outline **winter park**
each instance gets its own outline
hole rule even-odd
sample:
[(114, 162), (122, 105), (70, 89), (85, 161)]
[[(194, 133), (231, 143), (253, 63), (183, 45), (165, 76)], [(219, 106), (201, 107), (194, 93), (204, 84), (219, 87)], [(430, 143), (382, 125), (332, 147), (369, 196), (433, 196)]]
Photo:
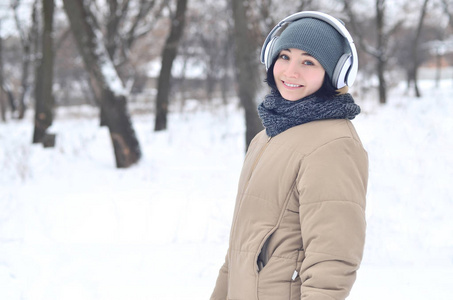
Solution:
[(348, 300), (446, 300), (453, 299), (453, 155), (453, 2), (446, 0), (394, 1), (377, 0), (359, 1), (295, 1), (295, 7), (284, 7), (277, 1), (231, 1), (165, 0), (157, 1), (1, 0), (0, 8), (0, 299), (11, 300), (130, 300), (209, 299), (227, 252), (239, 179), (250, 137), (262, 129), (256, 110), (269, 89), (264, 80), (264, 68), (259, 62), (260, 48), (270, 29), (285, 16), (300, 10), (317, 10), (340, 16), (351, 30), (359, 55), (359, 72), (350, 92), (362, 111), (352, 121), (368, 154), (369, 176), (366, 200), (366, 240), (363, 258)]

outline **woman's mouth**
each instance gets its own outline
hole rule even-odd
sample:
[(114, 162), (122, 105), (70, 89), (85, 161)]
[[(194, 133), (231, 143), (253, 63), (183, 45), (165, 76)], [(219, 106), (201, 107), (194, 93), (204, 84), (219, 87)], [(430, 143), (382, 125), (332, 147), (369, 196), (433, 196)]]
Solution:
[(293, 88), (303, 87), (303, 85), (299, 85), (290, 83), (283, 81), (282, 82), (283, 84), (288, 87)]

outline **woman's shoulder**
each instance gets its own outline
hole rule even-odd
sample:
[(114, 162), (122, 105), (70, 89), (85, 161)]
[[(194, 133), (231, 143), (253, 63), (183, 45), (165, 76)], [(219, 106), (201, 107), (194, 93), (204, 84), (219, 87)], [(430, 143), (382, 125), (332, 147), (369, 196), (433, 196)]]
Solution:
[(327, 120), (323, 120), (307, 123), (308, 126), (303, 130), (312, 132), (313, 135), (317, 135), (320, 139), (333, 140), (341, 138), (351, 138), (360, 142), (360, 139), (355, 128), (353, 124), (350, 120), (346, 119), (331, 119)]
[(330, 119), (328, 120), (320, 120), (307, 123), (293, 127), (273, 138), (275, 142), (285, 144), (289, 147), (299, 152), (303, 152), (305, 154), (309, 153), (318, 148), (331, 142), (341, 140), (352, 140), (362, 148), (362, 144), (355, 128), (351, 121), (346, 119)]

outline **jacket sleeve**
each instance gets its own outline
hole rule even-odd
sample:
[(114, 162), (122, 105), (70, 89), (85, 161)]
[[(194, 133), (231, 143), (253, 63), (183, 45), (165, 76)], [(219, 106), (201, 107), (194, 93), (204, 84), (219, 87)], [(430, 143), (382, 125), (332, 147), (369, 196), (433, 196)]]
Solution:
[(300, 270), (301, 286), (301, 298), (307, 300), (337, 300), (344, 299), (348, 296), (356, 277), (356, 273), (362, 260), (366, 227), (365, 212), (366, 192), (368, 176), (368, 160), (367, 155), (360, 142), (352, 138), (347, 137), (338, 139), (321, 146), (303, 159), (299, 173), (298, 182), (300, 209), (300, 221), (305, 257)]
[(227, 299), (228, 289), (228, 255), (227, 253), (225, 260), (225, 262), (221, 268), (220, 267), (219, 273), (214, 290), (210, 298), (210, 300), (225, 300)]

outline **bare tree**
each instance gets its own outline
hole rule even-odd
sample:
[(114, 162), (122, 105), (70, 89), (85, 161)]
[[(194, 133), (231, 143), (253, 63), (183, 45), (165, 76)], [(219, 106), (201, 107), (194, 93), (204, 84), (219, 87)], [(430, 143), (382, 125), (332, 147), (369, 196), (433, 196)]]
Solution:
[(440, 3), (442, 10), (445, 15), (447, 19), (446, 23), (438, 28), (437, 40), (431, 42), (426, 46), (432, 50), (435, 54), (436, 60), (436, 78), (435, 76), (436, 87), (440, 86), (441, 75), (442, 69), (442, 61), (446, 53), (453, 51), (453, 39), (448, 37), (449, 33), (448, 28), (453, 29), (453, 4), (448, 0), (442, 0)]
[(257, 107), (256, 100), (260, 77), (258, 66), (257, 52), (258, 44), (250, 31), (247, 20), (247, 1), (243, 1), (231, 0), (234, 23), (235, 62), (236, 76), (236, 80), (239, 98), (244, 109), (246, 125), (246, 133), (245, 137), (247, 150), (252, 139), (258, 132), (262, 130), (262, 124), (257, 113)]
[(453, 27), (453, 3), (452, 5), (451, 0), (442, 0), (443, 8), (444, 6), (444, 11), (448, 17), (448, 20), (451, 27)]
[(403, 26), (403, 19), (397, 20), (393, 25), (386, 24), (385, 18), (386, 12), (386, 5), (385, 0), (375, 0), (375, 33), (376, 39), (374, 48), (367, 40), (367, 34), (361, 30), (361, 25), (356, 13), (353, 9), (351, 1), (343, 0), (344, 9), (348, 16), (354, 33), (355, 33), (358, 38), (358, 43), (361, 49), (362, 50), (376, 59), (377, 67), (376, 66), (379, 83), (379, 102), (384, 105), (387, 101), (387, 84), (385, 74), (387, 68), (389, 41), (391, 36)]
[(185, 21), (185, 16), (187, 4), (187, 0), (177, 0), (177, 5), (175, 14), (171, 21), (171, 28), (162, 53), (161, 71), (158, 80), (158, 88), (156, 100), (156, 108), (155, 131), (165, 130), (167, 127), (167, 119), (169, 98), (170, 88), (171, 72), (174, 60), (177, 54), (179, 43), (183, 33)]
[(11, 90), (10, 85), (5, 80), (4, 68), (3, 41), (3, 36), (1, 35), (2, 29), (2, 19), (0, 19), (0, 112), (2, 121), (6, 123), (7, 117), (6, 118), (7, 106), (8, 102), (11, 109), (12, 114), (14, 114), (16, 107), (13, 94)]
[(384, 23), (385, 7), (385, 0), (376, 0), (375, 4), (376, 12), (376, 22), (377, 38), (376, 45), (377, 51), (370, 51), (369, 52), (369, 48), (365, 47), (368, 51), (367, 52), (374, 55), (377, 60), (377, 66), (379, 82), (379, 102), (383, 104), (387, 102), (387, 83), (385, 77), (385, 73), (387, 61), (386, 51), (387, 41), (387, 37), (385, 36), (384, 29), (385, 21)]
[(2, 93), (2, 88), (4, 84), (3, 65), (3, 38), (1, 34), (2, 30), (2, 21), (0, 18), (0, 110), (1, 120), (6, 123), (6, 102), (4, 99), (4, 93)]
[(41, 58), (37, 65), (36, 71), (35, 90), (35, 113), (34, 124), (33, 143), (42, 143), (46, 147), (53, 147), (55, 143), (55, 135), (47, 133), (47, 129), (52, 125), (53, 119), (54, 98), (52, 90), (53, 82), (53, 63), (54, 59), (53, 42), (53, 30), (54, 0), (42, 0), (43, 21), (42, 48)]
[[(451, 0), (442, 0), (442, 2), (443, 10), (448, 19), (448, 26), (453, 29), (453, 3), (451, 3)], [(443, 56), (440, 51), (437, 52), (438, 74), (436, 84), (439, 85), (440, 76), (440, 72), (441, 56)], [(453, 44), (451, 40), (450, 41), (450, 47), (448, 48), (452, 49), (453, 48)], [(442, 48), (444, 48), (443, 45)]]
[[(21, 81), (21, 88), (19, 89), (18, 102), (18, 118), (21, 119), (24, 117), (26, 109), (25, 99), (30, 89), (30, 68), (32, 61), (33, 63), (32, 52), (33, 44), (37, 43), (39, 37), (38, 14), (37, 10), (38, 0), (35, 0), (32, 5), (32, 11), (31, 16), (32, 22), (29, 28), (24, 27), (19, 17), (19, 7), (21, 4), (21, 0), (12, 0), (11, 5), (14, 15), (15, 24), (18, 31), (22, 47), (22, 58)], [(16, 105), (11, 105), (14, 110)]]
[(227, 2), (216, 2), (212, 1), (200, 2), (193, 2), (186, 16), (187, 22), (185, 33), (182, 39), (179, 54), (186, 62), (195, 62), (202, 67), (205, 75), (205, 90), (208, 101), (212, 100), (218, 84), (220, 86), (224, 103), (228, 102), (228, 95), (231, 90), (230, 80), (232, 76), (233, 53), (231, 40), (232, 36), (232, 25), (230, 15), (225, 13)]
[[(88, 11), (93, 28), (103, 33), (100, 42), (104, 43), (106, 50), (121, 81), (128, 92), (139, 92), (147, 75), (147, 69), (143, 66), (158, 54), (155, 49), (161, 49), (160, 30), (163, 9), (167, 6), (170, 0), (93, 0), (88, 3), (92, 9)], [(62, 101), (71, 101), (85, 95), (86, 103), (94, 104), (100, 106), (101, 100), (96, 98), (96, 94), (90, 80), (78, 61), (78, 53), (73, 53), (72, 46), (74, 48), (72, 35), (68, 35), (68, 30), (64, 29), (57, 32), (56, 48), (58, 51), (56, 61), (57, 84), (65, 88), (60, 91), (57, 96), (66, 98)], [(67, 55), (71, 55), (72, 59), (68, 59)], [(78, 95), (70, 91), (77, 91)], [(78, 87), (72, 90), (74, 86)], [(139, 48), (144, 48), (144, 51)]]
[(140, 39), (144, 37), (153, 30), (158, 20), (161, 16), (163, 10), (168, 4), (170, 0), (107, 0), (108, 12), (103, 22), (103, 26), (100, 25), (101, 21), (92, 16), (93, 20), (95, 20), (99, 27), (103, 27), (105, 32), (105, 42), (106, 48), (115, 66), (120, 77), (124, 81), (130, 77), (129, 71), (122, 67), (129, 62), (131, 47)]
[(104, 45), (102, 33), (97, 29), (95, 21), (92, 17), (93, 13), (89, 12), (90, 1), (78, 0), (63, 0), (64, 8), (70, 22), (71, 28), (90, 78), (97, 99), (101, 100), (101, 124), (109, 128), (111, 140), (113, 145), (117, 168), (126, 168), (137, 162), (141, 156), (141, 150), (133, 128), (127, 108), (127, 100), (123, 85), (118, 75), (111, 59)]
[[(237, 91), (233, 88), (234, 80), (234, 60), (233, 23), (229, 1), (221, 1), (209, 0), (207, 1), (192, 1), (186, 17), (186, 26), (179, 50), (178, 55), (183, 61), (183, 66), (187, 67), (182, 71), (189, 70), (194, 66), (196, 72), (190, 71), (191, 75), (195, 75), (197, 78), (184, 78), (182, 83), (178, 79), (178, 84), (184, 91), (196, 92), (201, 97), (205, 96), (208, 101), (213, 100), (219, 95), (225, 104), (229, 102), (230, 97), (235, 96)], [(181, 72), (183, 76), (187, 75), (185, 72)], [(183, 102), (185, 96), (181, 96)]]
[[(104, 18), (98, 18), (92, 13), (90, 17), (94, 24), (100, 31), (105, 32), (103, 39), (107, 51), (119, 77), (125, 86), (132, 87), (138, 74), (130, 63), (129, 65), (131, 49), (136, 41), (151, 32), (160, 16), (164, 7), (168, 4), (169, 0), (106, 0), (108, 10)], [(102, 119), (105, 115), (103, 111), (104, 107), (101, 105), (101, 122), (105, 122)], [(92, 1), (93, 6), (98, 6), (98, 1)], [(102, 102), (99, 98), (94, 100), (98, 103)]]
[(418, 69), (420, 65), (420, 61), (418, 56), (421, 33), (426, 12), (426, 8), (429, 0), (424, 0), (422, 7), (421, 6), (420, 16), (412, 46), (412, 67), (410, 71), (410, 75), (409, 80), (413, 82), (416, 97), (422, 97), (418, 86), (418, 80), (417, 75)]

